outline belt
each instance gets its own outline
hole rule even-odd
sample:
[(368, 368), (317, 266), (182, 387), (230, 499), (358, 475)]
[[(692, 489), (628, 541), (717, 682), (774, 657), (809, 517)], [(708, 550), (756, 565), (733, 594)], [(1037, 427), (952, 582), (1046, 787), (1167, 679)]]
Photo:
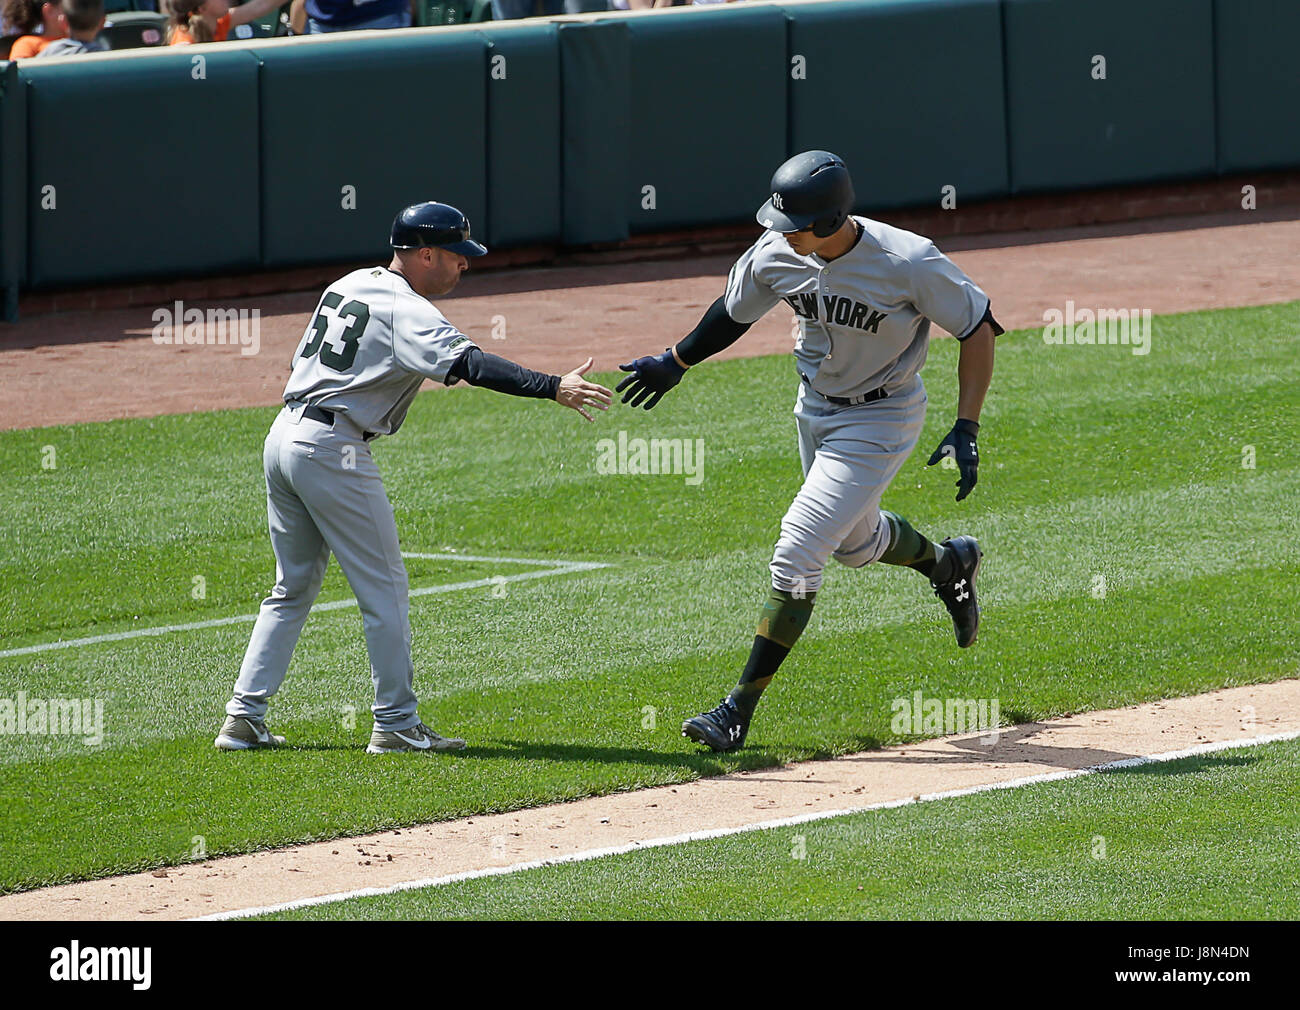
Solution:
[(852, 397), (843, 397), (827, 395), (816, 390), (808, 378), (801, 371), (799, 376), (812, 392), (833, 404), (843, 406), (864, 404), (885, 398), (889, 395), (882, 386), (863, 394)]
[[(334, 411), (308, 404), (304, 404), (302, 410), (303, 416), (333, 427), (336, 415)], [(376, 433), (366, 432), (362, 434), (363, 441), (369, 441), (376, 437)]]

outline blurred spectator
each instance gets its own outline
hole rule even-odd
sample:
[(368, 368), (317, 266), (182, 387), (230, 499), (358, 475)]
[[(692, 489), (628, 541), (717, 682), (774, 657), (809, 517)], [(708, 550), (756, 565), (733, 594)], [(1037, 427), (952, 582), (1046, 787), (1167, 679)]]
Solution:
[(491, 0), (494, 21), (525, 18), (539, 14), (543, 16), (551, 16), (601, 11), (610, 9), (611, 5), (607, 0), (540, 0), (540, 9), (538, 9), (539, 0)]
[(3, 11), (3, 21), (22, 34), (12, 44), (8, 58), (14, 60), (36, 56), (52, 42), (66, 36), (67, 32), (66, 20), (59, 2), (43, 2), (39, 0), (5, 0)]
[(228, 0), (171, 0), (168, 45), (180, 45), (226, 41), (233, 27), (254, 21), (276, 10), (285, 0), (250, 0), (232, 9)]
[(408, 27), (413, 23), (409, 0), (306, 0), (307, 26), (309, 35), (343, 31), (398, 28)]
[(74, 55), (107, 51), (109, 47), (105, 41), (98, 37), (105, 20), (103, 0), (62, 0), (61, 7), (67, 27), (67, 36), (50, 42), (39, 52), (39, 58)]

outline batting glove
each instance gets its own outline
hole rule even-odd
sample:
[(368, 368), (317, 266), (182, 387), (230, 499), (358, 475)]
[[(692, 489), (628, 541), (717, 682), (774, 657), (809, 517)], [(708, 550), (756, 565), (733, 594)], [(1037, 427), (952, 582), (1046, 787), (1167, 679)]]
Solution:
[(616, 392), (627, 390), (621, 401), (635, 407), (644, 403), (644, 408), (648, 410), (655, 406), (666, 392), (677, 385), (686, 369), (678, 363), (671, 349), (667, 349), (662, 354), (638, 358), (630, 363), (619, 365), (620, 369), (632, 373), (624, 378), (616, 388)]
[(951, 430), (944, 438), (931, 456), (926, 465), (933, 466), (945, 457), (954, 458), (961, 477), (957, 481), (958, 492), (955, 500), (959, 502), (965, 498), (976, 485), (978, 478), (978, 453), (976, 438), (979, 428), (979, 423), (965, 419), (958, 419)]

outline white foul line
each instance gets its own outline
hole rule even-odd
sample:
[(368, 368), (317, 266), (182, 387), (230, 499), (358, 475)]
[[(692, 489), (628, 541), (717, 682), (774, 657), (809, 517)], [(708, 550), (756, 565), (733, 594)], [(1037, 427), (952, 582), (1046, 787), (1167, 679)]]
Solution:
[(738, 826), (705, 830), (602, 848), (585, 850), (553, 858), (460, 872), (440, 877), (413, 880), (382, 887), (370, 887), (270, 905), (216, 913), (194, 918), (189, 921), (216, 921), (268, 914), (353, 899), (435, 887), (462, 881), (507, 875), (548, 866), (588, 861), (643, 850), (791, 826), (877, 810), (896, 808), (914, 804), (1079, 777), (1104, 772), (1164, 762), (1226, 750), (1300, 738), (1300, 729), (1250, 738), (1200, 744), (1181, 750), (1122, 759), (1083, 768), (1059, 771), (835, 810), (814, 812)]
[[(441, 584), (408, 590), (409, 596), (414, 597), (458, 591), (542, 578), (579, 571), (587, 571), (609, 567), (606, 563), (540, 559), (513, 558), (445, 553), (402, 552), (403, 557), (424, 560), (453, 560), (507, 564), (529, 564), (550, 566), (542, 570), (496, 576), (446, 584)], [(81, 638), (44, 643), (0, 651), (0, 658), (4, 658), (144, 637), (149, 637), (256, 621), (258, 614), (245, 614), (180, 624), (142, 628)], [(357, 607), (355, 597), (315, 604), (311, 609), (313, 613)]]

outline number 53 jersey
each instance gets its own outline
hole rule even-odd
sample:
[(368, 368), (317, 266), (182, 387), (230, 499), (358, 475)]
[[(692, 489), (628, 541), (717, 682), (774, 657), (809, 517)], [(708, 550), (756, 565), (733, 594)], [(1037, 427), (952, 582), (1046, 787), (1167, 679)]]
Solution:
[(343, 414), (362, 431), (380, 435), (396, 433), (425, 377), (449, 384), (448, 372), (457, 359), (475, 343), (450, 323), (432, 303), (414, 291), (403, 276), (383, 266), (354, 270), (326, 288), (293, 357), (283, 400), (302, 402)]

